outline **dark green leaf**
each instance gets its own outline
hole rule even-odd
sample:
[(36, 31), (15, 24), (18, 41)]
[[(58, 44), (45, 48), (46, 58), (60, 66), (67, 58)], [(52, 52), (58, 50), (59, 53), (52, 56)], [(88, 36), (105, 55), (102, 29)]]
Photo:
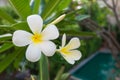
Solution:
[(22, 19), (26, 20), (27, 16), (28, 16), (32, 13), (29, 3), (30, 5), (30, 0), (9, 0), (11, 4), (14, 8), (15, 10)]
[(23, 50), (23, 52), (18, 55), (17, 55), (16, 59), (14, 63), (14, 67), (17, 68), (18, 68), (20, 63), (25, 55), (25, 50)]
[(11, 36), (7, 37), (0, 38), (0, 42), (1, 41), (11, 40)]
[(2, 10), (0, 8), (0, 17), (6, 20), (11, 23), (15, 23), (15, 20), (8, 14)]
[(21, 52), (22, 54), (23, 48), (19, 49), (21, 48), (17, 48), (13, 53), (8, 53), (10, 54), (6, 55), (5, 59), (0, 62), (0, 73), (4, 71), (13, 61), (14, 59), (15, 61), (16, 56), (20, 54)]
[(16, 30), (23, 30), (30, 31), (30, 29), (27, 23), (28, 22), (18, 22), (20, 23), (12, 24), (14, 25), (10, 26)]
[(60, 70), (59, 70), (55, 79), (56, 80), (61, 80), (61, 77), (64, 71), (65, 67), (63, 65)]
[(52, 15), (51, 14), (58, 5), (59, 4), (61, 0), (48, 0), (50, 1), (46, 4), (45, 8), (42, 13), (42, 18), (45, 20), (48, 16)]
[(76, 20), (79, 21), (83, 20), (90, 17), (89, 15), (78, 15), (80, 16), (76, 16)]
[(64, 73), (63, 75), (62, 73), (61, 80), (68, 80), (68, 77), (71, 75), (68, 73)]
[(11, 43), (4, 43), (0, 48), (0, 53), (1, 53), (13, 47), (13, 44)]
[(72, 0), (61, 0), (61, 1), (57, 9), (57, 11), (61, 11), (69, 6), (69, 5)]
[(64, 30), (59, 31), (63, 34), (66, 33), (68, 35), (72, 36), (76, 36), (89, 37), (97, 37), (96, 33), (94, 32), (80, 32), (82, 31), (78, 32), (80, 31), (67, 30), (66, 31)]

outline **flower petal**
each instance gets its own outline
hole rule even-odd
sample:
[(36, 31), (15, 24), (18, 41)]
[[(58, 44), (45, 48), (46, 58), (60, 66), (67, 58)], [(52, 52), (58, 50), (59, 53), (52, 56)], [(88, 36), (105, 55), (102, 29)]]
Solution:
[(61, 53), (65, 59), (65, 60), (71, 64), (74, 64), (75, 60), (79, 60), (81, 57), (82, 56), (80, 51), (76, 50), (71, 50), (73, 51), (69, 51), (71, 52), (66, 54), (67, 53)]
[(68, 57), (74, 60), (79, 60), (82, 56), (81, 52), (78, 50), (74, 50), (70, 51), (70, 54), (68, 54)]
[(65, 47), (69, 49), (75, 49), (80, 47), (80, 43), (79, 38), (72, 38), (70, 41)]
[(66, 43), (66, 34), (63, 34), (62, 41), (62, 47), (64, 47)]
[(56, 50), (56, 46), (53, 42), (49, 41), (45, 41), (41, 43), (40, 44), (40, 48), (43, 53), (47, 56), (53, 56)]
[(27, 49), (26, 54), (26, 59), (31, 62), (35, 62), (39, 60), (41, 56), (41, 51), (39, 45), (31, 44), (30, 44)]
[(65, 59), (68, 63), (73, 64), (75, 63), (75, 61), (67, 57), (65, 57)]
[(56, 26), (54, 25), (50, 25), (52, 24), (49, 25), (43, 30), (41, 34), (43, 35), (43, 40), (52, 40), (58, 38), (59, 34), (59, 32)]
[(43, 24), (43, 20), (42, 20), (41, 16), (40, 16), (36, 14), (37, 15), (31, 15), (27, 17), (27, 21), (29, 26), (33, 33), (40, 33), (42, 29)]
[(75, 62), (75, 60), (68, 58), (70, 57), (64, 56), (63, 56), (66, 61), (71, 64), (74, 64)]
[(12, 39), (13, 43), (17, 46), (25, 46), (31, 43), (31, 39), (30, 39), (32, 35), (31, 33), (21, 30), (18, 30), (14, 32), (13, 35)]

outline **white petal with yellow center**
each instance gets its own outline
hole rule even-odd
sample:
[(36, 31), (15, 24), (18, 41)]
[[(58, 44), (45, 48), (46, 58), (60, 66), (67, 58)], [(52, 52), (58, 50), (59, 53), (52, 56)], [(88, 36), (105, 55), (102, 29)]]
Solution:
[(72, 38), (68, 44), (67, 43), (66, 48), (71, 49), (75, 49), (80, 47), (80, 43), (79, 38)]
[(32, 15), (27, 17), (27, 21), (30, 28), (33, 33), (37, 33), (35, 32), (40, 33), (41, 32), (43, 24), (43, 20), (42, 19), (39, 15), (35, 14), (37, 15)]
[(60, 51), (62, 55), (65, 59), (67, 61), (71, 64), (73, 64), (75, 60), (79, 60), (81, 57), (82, 56), (80, 51), (76, 50), (69, 50), (65, 48), (61, 48), (61, 50)]
[(75, 61), (80, 59), (82, 55), (80, 51), (78, 50), (74, 50), (78, 48), (79, 48), (80, 44), (79, 38), (72, 38), (69, 43), (65, 46), (66, 42), (66, 35), (64, 34), (62, 38), (62, 45), (59, 50), (58, 50), (68, 63), (73, 64), (75, 63)]
[(40, 43), (40, 50), (47, 56), (53, 56), (56, 50), (56, 46), (53, 42), (49, 41), (42, 41), (44, 42)]
[(82, 56), (80, 51), (76, 50), (71, 50), (71, 52), (70, 50), (68, 54), (63, 53), (65, 54), (64, 55), (68, 57), (73, 60), (79, 60), (81, 57)]
[(42, 36), (41, 34), (37, 33), (35, 33), (31, 38), (32, 42), (35, 44), (41, 43), (43, 41)]
[(52, 42), (48, 40), (51, 40), (56, 39), (59, 35), (59, 34), (58, 30), (56, 26), (52, 24), (48, 25), (42, 32), (43, 21), (42, 18), (38, 15), (31, 15), (27, 17), (27, 21), (30, 28), (33, 33), (32, 35), (31, 33), (21, 30), (15, 31), (13, 35), (13, 39), (12, 37), (13, 43), (17, 46), (24, 46), (29, 44), (29, 45), (26, 52), (26, 57), (29, 61), (34, 62), (38, 61), (40, 59), (41, 53), (41, 52), (47, 56), (51, 56), (54, 55), (54, 54), (56, 50), (56, 45)]
[(57, 27), (54, 25), (51, 24), (47, 26), (41, 33), (43, 36), (43, 40), (52, 40), (58, 38), (59, 34)]
[(18, 30), (14, 32), (13, 35), (12, 39), (13, 43), (17, 46), (25, 46), (31, 43), (31, 39), (30, 39), (32, 35), (31, 33), (21, 30)]
[(31, 44), (30, 44), (27, 49), (26, 54), (26, 59), (31, 62), (35, 62), (39, 60), (41, 56), (41, 51), (39, 45)]

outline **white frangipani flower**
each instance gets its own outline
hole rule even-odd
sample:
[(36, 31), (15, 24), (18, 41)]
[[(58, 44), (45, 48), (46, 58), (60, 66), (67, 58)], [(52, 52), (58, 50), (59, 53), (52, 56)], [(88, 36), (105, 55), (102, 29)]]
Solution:
[(27, 22), (30, 28), (33, 33), (33, 34), (23, 30), (18, 30), (13, 33), (13, 39), (12, 37), (13, 42), (15, 45), (20, 47), (23, 46), (29, 45), (26, 52), (26, 56), (27, 60), (32, 61), (30, 62), (35, 62), (39, 60), (41, 55), (41, 52), (45, 54), (47, 56), (51, 56), (55, 53), (56, 49), (56, 45), (51, 41), (49, 40), (53, 40), (57, 38), (58, 38), (59, 34), (58, 30), (55, 25), (51, 24), (47, 25), (47, 27), (43, 30), (42, 31), (43, 26), (43, 22), (42, 18), (38, 15), (31, 15), (27, 17)]
[(73, 64), (75, 63), (75, 61), (80, 59), (82, 55), (80, 51), (79, 50), (75, 50), (80, 47), (80, 43), (79, 38), (72, 38), (69, 43), (65, 46), (66, 42), (66, 35), (64, 34), (62, 38), (62, 45), (59, 50), (58, 50), (68, 63)]

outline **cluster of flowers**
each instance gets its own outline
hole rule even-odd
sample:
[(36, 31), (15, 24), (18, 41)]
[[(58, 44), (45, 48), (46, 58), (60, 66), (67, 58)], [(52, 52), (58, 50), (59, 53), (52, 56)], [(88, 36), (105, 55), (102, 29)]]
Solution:
[(62, 47), (61, 45), (59, 49), (56, 49), (56, 46), (51, 40), (57, 39), (59, 36), (59, 32), (56, 26), (52, 23), (48, 24), (43, 30), (43, 21), (41, 17), (41, 16), (34, 14), (36, 15), (31, 15), (27, 17), (27, 22), (31, 31), (32, 31), (32, 33), (22, 30), (18, 30), (13, 33), (13, 37), (12, 38), (13, 44), (20, 47), (25, 46), (29, 45), (28, 46), (28, 47), (26, 51), (26, 58), (28, 61), (35, 62), (39, 60), (41, 56), (41, 52), (42, 53), (47, 56), (53, 56), (56, 51), (58, 51), (65, 59), (68, 63), (73, 64), (75, 63), (75, 61), (80, 59), (81, 57), (81, 52), (79, 50), (75, 50), (80, 47), (80, 43), (79, 38), (75, 38), (77, 37), (71, 39), (69, 43), (65, 46), (66, 42), (66, 35), (64, 34), (62, 38)]

